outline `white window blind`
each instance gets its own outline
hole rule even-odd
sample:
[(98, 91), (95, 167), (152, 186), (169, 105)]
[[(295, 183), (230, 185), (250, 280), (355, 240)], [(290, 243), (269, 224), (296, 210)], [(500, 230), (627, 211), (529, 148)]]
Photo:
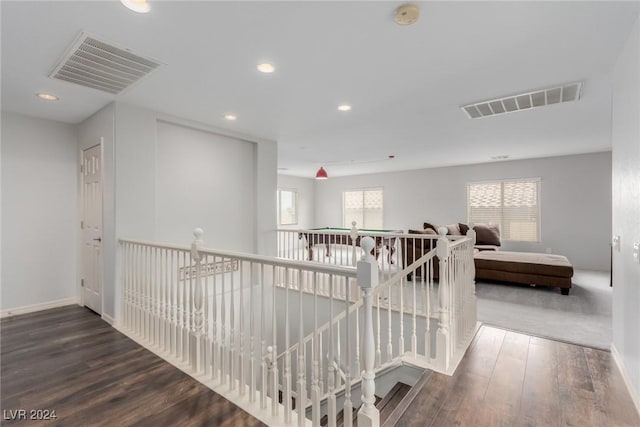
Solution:
[(278, 225), (293, 225), (298, 223), (297, 214), (297, 193), (292, 190), (278, 190)]
[(356, 221), (357, 228), (382, 229), (383, 223), (383, 189), (367, 189), (365, 190), (352, 190), (343, 192), (343, 226), (346, 228), (351, 228), (352, 221)]
[(502, 240), (511, 241), (521, 241), (538, 242), (540, 238), (540, 207), (539, 203), (540, 185), (540, 180), (536, 179), (472, 183), (468, 184), (468, 220), (470, 224), (484, 223), (489, 224), (495, 224), (499, 226)]

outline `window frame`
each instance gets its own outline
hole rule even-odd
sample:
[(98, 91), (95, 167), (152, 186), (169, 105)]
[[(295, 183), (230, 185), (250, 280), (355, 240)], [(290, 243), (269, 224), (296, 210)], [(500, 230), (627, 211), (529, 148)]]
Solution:
[[(299, 221), (298, 208), (298, 193), (297, 189), (285, 188), (277, 188), (277, 222), (280, 227), (280, 225), (285, 226), (298, 225)], [(293, 194), (294, 221), (290, 223), (282, 223), (282, 200), (281, 193), (283, 192), (289, 192)]]
[(501, 213), (501, 219), (497, 224), (500, 226), (501, 240), (506, 242), (525, 243), (542, 243), (542, 225), (541, 227), (542, 214), (541, 204), (542, 180), (540, 177), (532, 177), (530, 178), (521, 178), (488, 180), (467, 182), (467, 193), (466, 197), (467, 211), (467, 221), (470, 226), (474, 226), (471, 220), (470, 193), (472, 185), (493, 184), (500, 184), (501, 188), (501, 195), (500, 199), (501, 203), (500, 210), (504, 210), (504, 183), (517, 183), (521, 182), (530, 183), (536, 183), (536, 206), (537, 210), (536, 217), (536, 240), (517, 240), (506, 238), (511, 236), (504, 235), (504, 217)]
[[(363, 224), (356, 224), (357, 229), (384, 229), (384, 187), (362, 187), (360, 188), (343, 189), (342, 194), (342, 223), (343, 227), (347, 228), (351, 228), (353, 226), (350, 224), (346, 224), (345, 205), (345, 194), (348, 192), (362, 192), (363, 208)], [(366, 191), (380, 191), (382, 195), (381, 222), (380, 227), (370, 227), (365, 224), (364, 211), (364, 195)]]

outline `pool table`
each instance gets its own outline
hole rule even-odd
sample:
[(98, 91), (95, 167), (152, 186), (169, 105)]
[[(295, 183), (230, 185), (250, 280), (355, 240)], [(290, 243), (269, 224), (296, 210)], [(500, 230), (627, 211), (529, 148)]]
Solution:
[[(299, 239), (305, 239), (308, 252), (308, 260), (313, 260), (313, 246), (323, 244), (325, 245), (325, 256), (331, 256), (331, 244), (337, 244), (351, 246), (353, 245), (353, 240), (350, 235), (351, 229), (347, 228), (331, 227), (322, 227), (310, 229), (299, 233)], [(357, 229), (359, 234), (355, 240), (355, 245), (360, 247), (360, 241), (362, 237), (366, 237), (371, 232), (370, 237), (374, 238), (376, 244), (373, 253), (377, 259), (383, 246), (388, 250), (388, 258), (389, 263), (393, 263), (392, 256), (395, 251), (395, 246), (396, 234), (402, 234), (403, 230), (364, 229)], [(388, 237), (384, 236), (385, 233), (390, 234)]]

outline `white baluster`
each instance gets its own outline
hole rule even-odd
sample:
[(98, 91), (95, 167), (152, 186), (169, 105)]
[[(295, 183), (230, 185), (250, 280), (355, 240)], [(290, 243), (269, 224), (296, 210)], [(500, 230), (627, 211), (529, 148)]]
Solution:
[(170, 345), (172, 353), (174, 357), (178, 357), (178, 345), (179, 327), (178, 306), (179, 276), (178, 255), (176, 251), (172, 249), (171, 254), (171, 318), (172, 324), (171, 345)]
[[(362, 400), (363, 404), (358, 412), (358, 427), (379, 427), (379, 411), (375, 406), (375, 374), (374, 370), (375, 352), (372, 311), (372, 293), (378, 282), (378, 267), (375, 258), (370, 256), (370, 252), (375, 245), (375, 241), (371, 237), (366, 237), (361, 240), (361, 246), (364, 252), (362, 259), (357, 263), (357, 280), (364, 293), (363, 299), (364, 311), (364, 340), (363, 344), (364, 362), (364, 371), (362, 374)], [(345, 413), (345, 417), (349, 415)]]
[[(264, 264), (260, 264), (260, 285), (261, 289), (260, 298), (260, 320), (261, 318), (260, 327), (260, 354), (264, 355), (266, 351), (266, 337), (265, 328), (266, 324), (265, 309), (266, 300), (265, 291), (265, 279)], [(264, 357), (261, 357), (261, 370), (262, 374), (261, 393), (261, 409), (266, 409), (267, 405), (267, 401), (266, 399), (268, 392), (267, 366)]]
[(229, 353), (228, 355), (229, 346), (227, 340), (227, 332), (226, 305), (227, 307), (226, 298), (226, 277), (227, 275), (224, 271), (225, 259), (223, 256), (220, 260), (220, 265), (222, 266), (221, 281), (220, 306), (221, 315), (220, 330), (221, 333), (220, 342), (221, 353), (220, 358), (220, 364), (221, 384), (226, 386), (228, 378), (228, 371)]
[(266, 349), (268, 353), (271, 348), (271, 358), (272, 364), (271, 368), (272, 386), (272, 416), (278, 416), (278, 370), (276, 357), (277, 355), (277, 326), (276, 291), (275, 285), (276, 281), (276, 269), (275, 265), (272, 269), (272, 305), (271, 309), (272, 315), (272, 345)]
[[(212, 325), (211, 366), (211, 376), (212, 380), (222, 382), (221, 349), (221, 344), (219, 340), (219, 329), (220, 325), (218, 321), (218, 306), (219, 302), (217, 288), (217, 282), (219, 275), (214, 273), (212, 280)], [(212, 264), (215, 269), (218, 264), (217, 257), (213, 255), (212, 260)]]
[[(414, 358), (417, 356), (417, 321), (416, 317), (417, 311), (417, 303), (416, 278), (414, 273), (414, 279), (412, 283), (412, 287), (413, 295), (412, 302), (413, 306), (412, 311), (412, 325), (411, 346), (411, 351)], [(404, 282), (404, 277), (400, 279)]]
[(337, 414), (336, 409), (335, 382), (334, 348), (334, 343), (333, 330), (334, 326), (333, 303), (333, 292), (334, 288), (333, 283), (333, 274), (329, 274), (329, 315), (330, 321), (328, 331), (328, 341), (329, 351), (327, 363), (327, 367), (328, 377), (327, 381), (329, 397), (327, 402), (328, 412), (328, 427), (336, 427), (336, 418)]
[(212, 342), (210, 334), (211, 320), (211, 308), (209, 292), (209, 282), (208, 265), (214, 265), (209, 263), (209, 256), (205, 254), (204, 261), (204, 268), (206, 273), (202, 279), (204, 288), (204, 305), (203, 309), (204, 317), (204, 328), (203, 332), (204, 340), (204, 366), (205, 374), (211, 374), (212, 367), (211, 362), (213, 356), (212, 349)]
[[(351, 398), (351, 333), (350, 320), (351, 314), (349, 313), (350, 301), (350, 286), (345, 286), (346, 291), (345, 308), (346, 317), (345, 318), (346, 342), (346, 352), (345, 375), (345, 399), (343, 412), (344, 427), (352, 427), (353, 409), (353, 404)], [(338, 358), (339, 362), (342, 359)]]
[(376, 360), (375, 364), (376, 368), (380, 367), (382, 363), (381, 342), (381, 316), (380, 307), (381, 305), (379, 293), (376, 297), (377, 312), (376, 333), (376, 356), (375, 360)]
[(405, 320), (404, 311), (404, 281), (402, 278), (398, 284), (398, 289), (400, 301), (400, 308), (399, 315), (400, 325), (399, 342), (398, 355), (403, 356), (405, 351), (404, 348), (404, 318)]
[(355, 362), (355, 367), (354, 371), (356, 376), (360, 376), (360, 337), (359, 314), (359, 307), (356, 307), (355, 316), (356, 333), (355, 344), (355, 357), (354, 364)]
[[(299, 285), (299, 314), (299, 325), (298, 348), (298, 363), (297, 365), (298, 381), (297, 387), (298, 391), (296, 402), (298, 417), (298, 426), (303, 427), (305, 424), (306, 392), (306, 380), (305, 375), (306, 367), (304, 335), (304, 322), (303, 299), (303, 290), (301, 285)], [(299, 283), (301, 283), (302, 277), (302, 270), (298, 268), (298, 277)]]
[(250, 333), (249, 341), (249, 373), (250, 377), (249, 398), (250, 402), (255, 402), (256, 398), (256, 382), (257, 370), (255, 358), (255, 317), (254, 310), (255, 312), (254, 293), (254, 271), (255, 267), (253, 261), (250, 264), (250, 280), (249, 287), (250, 285), (249, 302), (249, 335)]
[(352, 227), (350, 233), (350, 235), (352, 243), (352, 266), (356, 266), (357, 260), (357, 248), (356, 250), (357, 245), (358, 231), (356, 225), (356, 221), (352, 221)]
[(291, 424), (291, 418), (292, 402), (291, 399), (291, 363), (290, 340), (290, 330), (289, 323), (290, 325), (289, 310), (289, 283), (288, 279), (289, 273), (289, 268), (284, 268), (285, 286), (285, 333), (285, 356), (284, 377), (283, 404), (285, 408), (284, 418), (286, 424)]
[(313, 426), (320, 426), (320, 421), (321, 410), (320, 401), (321, 393), (319, 385), (319, 358), (321, 357), (318, 344), (321, 338), (318, 329), (318, 288), (317, 273), (314, 271), (312, 279), (314, 298), (314, 307), (313, 311), (314, 321), (314, 335), (312, 341), (312, 388), (311, 392), (312, 406), (312, 420)]
[(266, 361), (268, 368), (270, 372), (271, 382), (271, 390), (272, 416), (277, 416), (279, 404), (278, 400), (278, 372), (276, 356), (276, 349), (272, 346), (268, 346), (266, 350), (267, 350)]
[(442, 232), (444, 230), (439, 230), (441, 236), (437, 242), (437, 254), (439, 258), (439, 284), (438, 295), (439, 299), (438, 328), (436, 334), (436, 362), (439, 368), (446, 371), (448, 369), (450, 356), (449, 315), (449, 291), (448, 287), (449, 265), (449, 242)]
[[(202, 280), (201, 267), (202, 256), (200, 252), (204, 244), (202, 239), (203, 233), (203, 229), (197, 228), (193, 230), (194, 240), (191, 245), (191, 259), (190, 284), (192, 291), (192, 311), (193, 325), (190, 337), (190, 347), (191, 367), (198, 373), (205, 371), (204, 359), (205, 361), (204, 322), (203, 308), (204, 302), (204, 293)], [(195, 270), (195, 279), (194, 277), (194, 268)]]
[(388, 288), (387, 311), (387, 326), (388, 331), (387, 332), (388, 336), (387, 343), (387, 363), (391, 362), (393, 357), (392, 330), (392, 315), (391, 311), (392, 299), (392, 288), (390, 285)]
[[(236, 365), (237, 361), (236, 342), (236, 326), (234, 289), (235, 273), (231, 268), (230, 275), (230, 290), (229, 294), (230, 314), (229, 325), (230, 323), (229, 346), (230, 349), (229, 354), (229, 372), (230, 390), (235, 390), (236, 382)], [(229, 258), (229, 265), (233, 265), (234, 260)], [(223, 262), (223, 270), (225, 269), (225, 265)]]
[(130, 270), (128, 255), (128, 249), (129, 245), (126, 242), (122, 244), (123, 262), (122, 270), (124, 273), (124, 321), (123, 323), (126, 328), (130, 328), (129, 319), (129, 285), (130, 287), (129, 278), (129, 268)]

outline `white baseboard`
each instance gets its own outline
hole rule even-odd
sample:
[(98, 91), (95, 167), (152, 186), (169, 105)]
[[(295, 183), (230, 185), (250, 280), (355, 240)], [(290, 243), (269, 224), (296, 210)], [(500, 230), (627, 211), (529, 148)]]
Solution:
[(629, 377), (620, 355), (615, 346), (612, 343), (611, 348), (611, 353), (621, 375), (638, 413), (640, 416), (640, 396), (639, 392), (634, 387)]
[(55, 308), (74, 304), (79, 305), (80, 303), (79, 298), (75, 297), (68, 298), (59, 300), (19, 307), (7, 309), (0, 310), (0, 318), (5, 318), (17, 315), (23, 314)]
[(102, 314), (101, 317), (104, 321), (106, 321), (109, 325), (114, 326), (115, 322), (115, 319), (107, 314)]

